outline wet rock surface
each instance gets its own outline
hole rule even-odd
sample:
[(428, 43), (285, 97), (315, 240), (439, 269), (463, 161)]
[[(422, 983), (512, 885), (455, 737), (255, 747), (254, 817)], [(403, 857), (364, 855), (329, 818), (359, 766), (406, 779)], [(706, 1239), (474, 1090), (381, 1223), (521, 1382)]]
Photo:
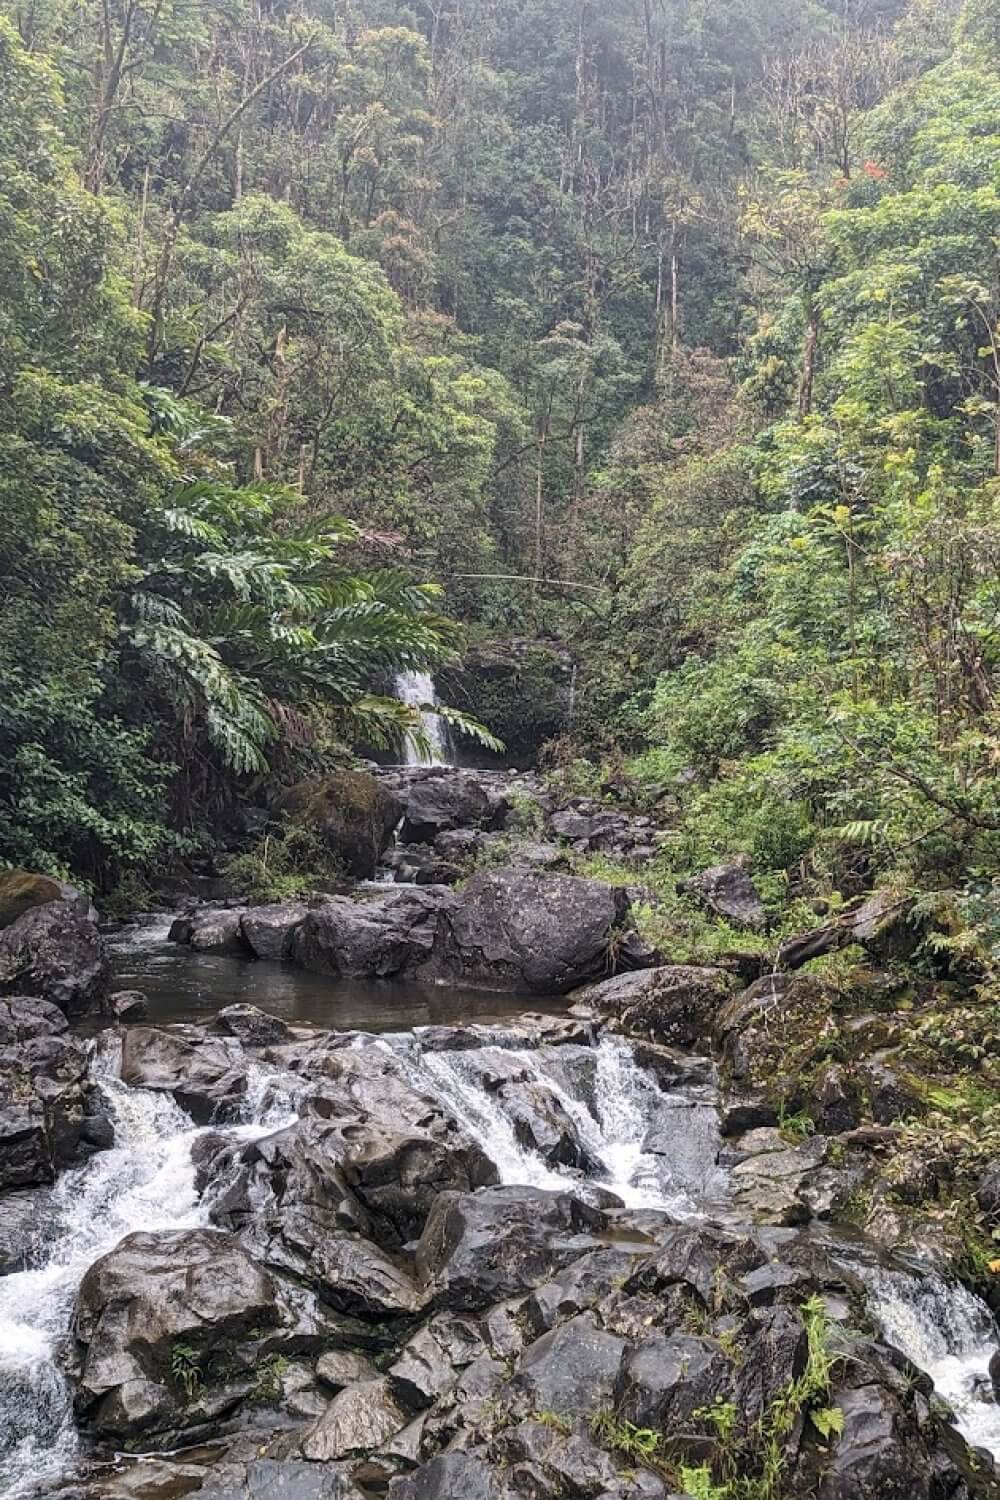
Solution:
[(31, 907), (0, 931), (0, 995), (28, 995), (48, 1000), (73, 1017), (100, 1010), (108, 993), (110, 970), (104, 945), (93, 920), (79, 912), (77, 900), (58, 900)]
[[(59, 1171), (109, 1143), (100, 1100), (89, 1076), (87, 1045), (68, 1033), (66, 1017), (55, 1004), (30, 997), (14, 997), (0, 1001), (0, 1190), (53, 1182)], [(14, 1243), (20, 1243), (20, 1230)]]
[[(745, 987), (730, 968), (666, 964), (607, 975), (609, 954), (629, 962), (629, 893), (541, 867), (569, 846), (638, 848), (651, 831), (612, 809), (552, 806), (529, 780), (516, 798), (486, 772), (463, 778), (405, 772), (388, 782), (411, 860), (460, 864), (462, 851), (520, 828), (542, 847), (539, 860), (482, 871), (458, 887), (416, 883), (264, 908), (214, 907), (189, 913), (177, 936), (203, 952), (299, 963), (331, 977), (418, 977), (548, 993), (577, 989), (578, 1013), (377, 1036), (302, 1029), (245, 1003), (225, 1007), (208, 1026), (125, 1023), (98, 1073), (87, 1043), (72, 1035), (60, 1001), (13, 998), (0, 1002), (0, 1052), (15, 1083), (2, 1098), (0, 1152), (0, 1320), (17, 1314), (3, 1299), (3, 1281), (46, 1260), (42, 1221), (58, 1232), (64, 1176), (102, 1143), (120, 1163), (88, 1204), (99, 1219), (118, 1192), (129, 1204), (63, 1308), (72, 1338), (53, 1341), (52, 1389), (28, 1386), (31, 1421), (70, 1399), (94, 1451), (64, 1494), (82, 1500), (249, 1497), (542, 1500), (668, 1500), (682, 1484), (723, 1485), (732, 1471), (751, 1485), (772, 1465), (783, 1500), (995, 1500), (991, 1463), (971, 1456), (923, 1376), (874, 1332), (864, 1286), (835, 1225), (880, 1148), (864, 1135), (875, 1100), (891, 1131), (912, 1085), (894, 1063), (890, 1030), (876, 1013), (865, 1061), (833, 1046), (810, 1063), (806, 1095), (783, 1092), (774, 1057), (816, 1012), (818, 990), (801, 976), (769, 975)], [(737, 879), (711, 870), (703, 899), (752, 901)], [(995, 1170), (976, 1184), (983, 1213), (1000, 1219)], [(992, 1345), (984, 1333), (980, 1377), (989, 1400)], [(104, 1464), (121, 1449), (161, 1450), (161, 1456)], [(884, 1212), (895, 1215), (907, 1184), (895, 1181)], [(711, 1047), (729, 1095), (720, 1117), (717, 1073)], [(756, 925), (752, 903), (727, 919)], [(0, 1405), (7, 1399), (7, 1370), (0, 1350)], [(873, 936), (895, 914), (873, 912)]]

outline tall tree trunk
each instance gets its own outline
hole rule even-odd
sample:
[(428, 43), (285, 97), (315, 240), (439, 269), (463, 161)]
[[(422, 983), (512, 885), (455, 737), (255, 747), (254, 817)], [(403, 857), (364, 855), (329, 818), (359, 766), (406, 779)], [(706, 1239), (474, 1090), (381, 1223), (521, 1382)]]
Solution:
[(799, 389), (799, 417), (803, 420), (812, 413), (816, 358), (819, 334), (819, 309), (814, 295), (810, 294), (808, 308), (807, 329), (803, 347), (802, 368)]

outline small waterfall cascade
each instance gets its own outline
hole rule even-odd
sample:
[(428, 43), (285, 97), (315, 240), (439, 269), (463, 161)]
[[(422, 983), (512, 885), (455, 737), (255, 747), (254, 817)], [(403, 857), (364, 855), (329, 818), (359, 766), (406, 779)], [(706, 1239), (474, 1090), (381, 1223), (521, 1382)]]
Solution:
[[(8, 1500), (40, 1493), (70, 1468), (79, 1447), (69, 1388), (58, 1359), (69, 1331), (75, 1295), (86, 1270), (125, 1236), (138, 1230), (196, 1228), (208, 1224), (210, 1204), (197, 1196), (191, 1145), (205, 1130), (194, 1126), (169, 1095), (129, 1088), (120, 1081), (120, 1044), (99, 1047), (93, 1069), (115, 1126), (115, 1144), (76, 1169), (63, 1173), (51, 1194), (51, 1232), (36, 1266), (0, 1278), (0, 1493)], [(251, 1068), (244, 1123), (226, 1129), (236, 1141), (258, 1138), (294, 1121), (294, 1100), (281, 1080), (259, 1068)]]
[(432, 766), (453, 764), (447, 726), (441, 718), (426, 709), (437, 701), (433, 678), (427, 672), (407, 671), (397, 675), (393, 689), (399, 699), (410, 706), (421, 710), (422, 730), (428, 746), (427, 754), (423, 752), (408, 739), (405, 746), (405, 763), (409, 766)]
[[(410, 1058), (413, 1081), (435, 1096), (492, 1159), (504, 1184), (576, 1191), (585, 1195), (588, 1185), (615, 1193), (628, 1207), (663, 1209), (691, 1218), (704, 1212), (706, 1201), (723, 1199), (726, 1175), (716, 1164), (721, 1143), (714, 1099), (696, 1094), (664, 1091), (654, 1076), (638, 1065), (627, 1042), (604, 1036), (595, 1048), (555, 1047), (512, 1049), (491, 1046), (455, 1051), (427, 1051)], [(512, 1086), (512, 1098), (529, 1097), (530, 1107), (542, 1118), (562, 1124), (587, 1166), (586, 1171), (548, 1159), (530, 1140), (496, 1079), (514, 1076), (523, 1081)]]
[(953, 1410), (958, 1427), (968, 1442), (1000, 1456), (1000, 1408), (994, 1396), (988, 1370), (990, 1359), (1000, 1346), (1000, 1332), (986, 1305), (961, 1283), (949, 1281), (931, 1266), (913, 1272), (868, 1265), (853, 1266), (867, 1286), (870, 1309), (885, 1337), (933, 1380), (936, 1391)]

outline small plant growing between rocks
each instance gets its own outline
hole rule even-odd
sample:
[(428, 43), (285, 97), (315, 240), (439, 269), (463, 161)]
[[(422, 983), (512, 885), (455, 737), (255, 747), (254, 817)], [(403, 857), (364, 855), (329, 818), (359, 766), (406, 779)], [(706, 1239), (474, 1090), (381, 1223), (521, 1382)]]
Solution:
[(664, 1438), (660, 1432), (649, 1428), (641, 1428), (631, 1422), (620, 1420), (612, 1411), (605, 1409), (594, 1414), (590, 1422), (591, 1434), (600, 1445), (611, 1451), (653, 1467), (662, 1467)]
[(274, 1402), (280, 1397), (282, 1390), (282, 1380), (289, 1367), (289, 1359), (279, 1354), (272, 1354), (263, 1360), (259, 1368), (254, 1390), (255, 1399), (262, 1402)]
[(565, 1436), (569, 1435), (572, 1430), (572, 1424), (568, 1417), (555, 1411), (545, 1409), (534, 1413), (534, 1420), (538, 1423)]
[(188, 1344), (179, 1343), (172, 1346), (171, 1354), (171, 1372), (174, 1380), (181, 1390), (187, 1402), (192, 1402), (197, 1398), (204, 1384), (200, 1364), (200, 1354)]
[(820, 1438), (829, 1443), (844, 1431), (842, 1409), (828, 1404), (832, 1374), (838, 1357), (830, 1353), (828, 1328), (823, 1300), (817, 1295), (804, 1302), (800, 1310), (807, 1341), (806, 1365), (802, 1375), (787, 1384), (774, 1399), (765, 1415), (747, 1432), (739, 1432), (737, 1407), (731, 1402), (718, 1402), (694, 1414), (714, 1430), (718, 1443), (714, 1462), (679, 1469), (682, 1492), (693, 1500), (781, 1500), (785, 1459), (784, 1444), (800, 1418), (805, 1415)]

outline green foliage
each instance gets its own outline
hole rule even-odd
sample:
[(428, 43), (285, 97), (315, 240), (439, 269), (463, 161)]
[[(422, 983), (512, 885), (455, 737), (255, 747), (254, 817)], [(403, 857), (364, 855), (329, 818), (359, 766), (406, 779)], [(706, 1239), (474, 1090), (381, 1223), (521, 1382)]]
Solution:
[(284, 1355), (273, 1354), (266, 1357), (258, 1363), (254, 1394), (256, 1400), (263, 1403), (273, 1403), (280, 1398), (282, 1391), (282, 1381), (289, 1368), (289, 1361)]
[(204, 1384), (201, 1368), (201, 1356), (193, 1347), (184, 1343), (175, 1343), (171, 1350), (171, 1375), (182, 1392), (185, 1400), (190, 1403), (198, 1399)]
[(323, 840), (314, 829), (294, 820), (284, 827), (266, 834), (255, 847), (227, 860), (224, 867), (225, 878), (232, 892), (252, 904), (262, 904), (292, 900), (314, 892), (339, 887), (345, 880), (344, 871), (333, 861)]

